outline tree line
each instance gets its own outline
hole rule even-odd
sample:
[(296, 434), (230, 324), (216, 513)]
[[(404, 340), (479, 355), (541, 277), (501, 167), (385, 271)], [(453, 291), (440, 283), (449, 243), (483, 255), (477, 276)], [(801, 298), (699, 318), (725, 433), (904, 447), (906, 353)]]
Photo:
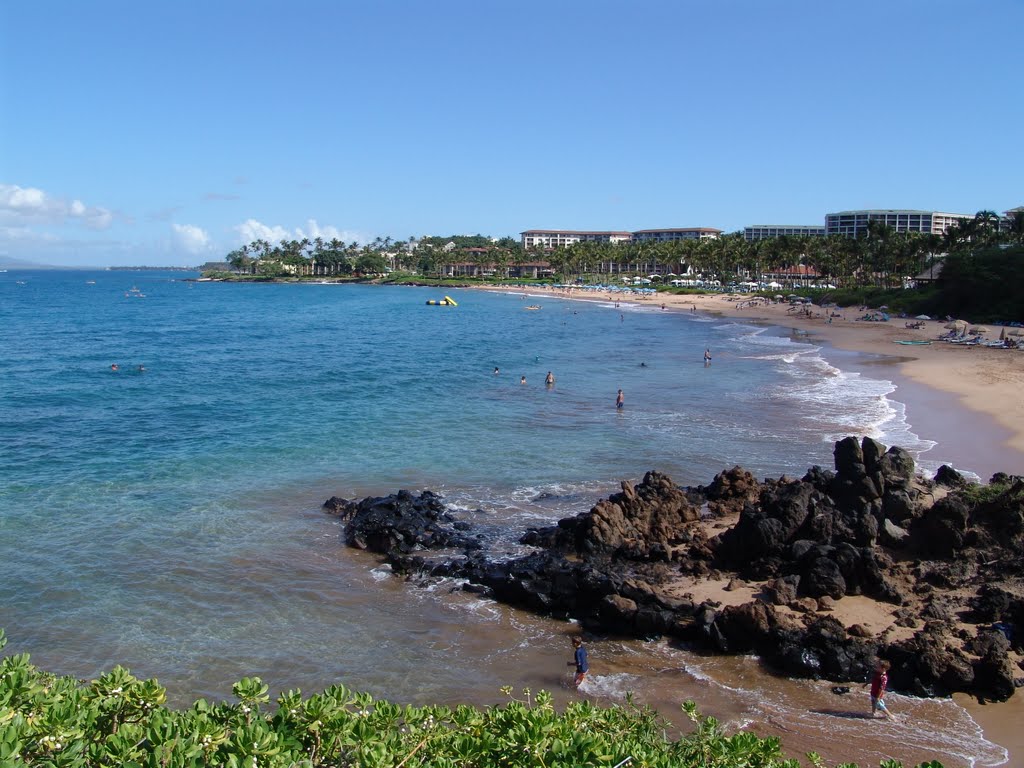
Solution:
[(526, 247), (511, 237), (495, 239), (480, 235), (431, 236), (398, 240), (383, 236), (364, 244), (319, 238), (285, 239), (276, 244), (260, 238), (229, 253), (226, 260), (237, 272), (272, 277), (287, 275), (319, 277), (379, 274), (394, 270), (437, 277), (454, 265), (468, 265), (471, 273), (507, 277), (512, 267), (526, 264), (543, 265), (564, 279), (624, 273), (694, 275), (727, 283), (745, 276), (758, 281), (764, 275), (782, 275), (802, 267), (820, 283), (846, 287), (898, 288), (906, 279), (926, 272), (941, 258), (979, 252), (992, 248), (1024, 244), (1024, 212), (1017, 211), (1005, 221), (992, 211), (980, 211), (972, 218), (962, 220), (941, 235), (913, 232), (898, 232), (878, 221), (869, 221), (862, 236), (787, 236), (749, 241), (738, 231), (717, 238), (617, 243), (584, 241), (556, 248)]

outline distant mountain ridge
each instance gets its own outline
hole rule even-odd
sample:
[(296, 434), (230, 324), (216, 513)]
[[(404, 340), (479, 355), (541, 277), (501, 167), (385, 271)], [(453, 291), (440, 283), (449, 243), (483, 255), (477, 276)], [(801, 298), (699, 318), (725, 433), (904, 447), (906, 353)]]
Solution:
[(0, 255), (0, 269), (56, 269), (60, 267), (19, 259), (15, 259)]

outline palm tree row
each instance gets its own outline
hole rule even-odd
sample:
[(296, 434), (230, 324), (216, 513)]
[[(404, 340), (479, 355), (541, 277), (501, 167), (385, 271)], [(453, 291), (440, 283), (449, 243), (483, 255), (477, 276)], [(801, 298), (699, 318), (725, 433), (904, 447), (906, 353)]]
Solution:
[[(229, 253), (225, 260), (237, 271), (254, 275), (277, 276), (283, 274), (298, 276), (335, 276), (384, 272), (386, 267), (384, 255), (395, 249), (400, 253), (408, 253), (405, 243), (397, 243), (389, 237), (376, 239), (371, 243), (362, 245), (354, 241), (347, 244), (336, 238), (326, 241), (322, 237), (297, 239), (284, 239), (275, 245), (264, 239), (258, 239)], [(413, 267), (411, 262), (402, 266)]]

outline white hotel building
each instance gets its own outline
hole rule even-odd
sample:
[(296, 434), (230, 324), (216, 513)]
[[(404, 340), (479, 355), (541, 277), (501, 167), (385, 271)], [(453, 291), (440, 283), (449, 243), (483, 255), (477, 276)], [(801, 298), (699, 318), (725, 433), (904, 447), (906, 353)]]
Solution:
[(723, 232), (719, 229), (698, 227), (699, 228), (679, 228), (656, 230), (644, 230), (632, 232), (624, 231), (582, 231), (560, 230), (529, 230), (521, 232), (521, 241), (524, 248), (539, 247), (545, 248), (564, 247), (579, 242), (603, 242), (617, 244), (632, 242), (657, 241), (671, 241), (695, 239), (700, 240), (717, 238)]
[(632, 232), (632, 240), (636, 242), (653, 241), (662, 242), (667, 241), (716, 239), (723, 233), (720, 229), (703, 227), (694, 228), (679, 228), (656, 230), (641, 230)]
[(826, 214), (826, 235), (841, 235), (849, 237), (860, 237), (866, 233), (868, 221), (876, 221), (889, 227), (898, 232), (918, 232), (941, 235), (951, 226), (965, 219), (973, 219), (972, 215), (913, 210), (876, 209), (878, 210), (855, 210)]
[(744, 237), (747, 242), (783, 236), (826, 236), (826, 226), (810, 225), (768, 225), (763, 224), (744, 227)]
[(559, 230), (528, 230), (521, 233), (521, 241), (524, 248), (539, 247), (547, 248), (564, 247), (579, 242), (601, 242), (616, 243), (629, 242), (632, 238), (632, 232), (616, 231), (581, 231)]

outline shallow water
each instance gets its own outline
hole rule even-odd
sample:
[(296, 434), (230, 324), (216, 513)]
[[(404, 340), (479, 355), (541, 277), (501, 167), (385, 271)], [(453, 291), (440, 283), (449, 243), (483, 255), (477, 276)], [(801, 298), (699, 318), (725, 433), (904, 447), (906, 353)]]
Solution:
[[(832, 440), (851, 433), (896, 439), (935, 467), (941, 450), (907, 424), (890, 382), (837, 368), (815, 347), (773, 330), (638, 305), (619, 306), (530, 298), (544, 309), (526, 313), (522, 296), (460, 291), (458, 308), (425, 306), (436, 290), (369, 286), (186, 283), (179, 272), (11, 272), (0, 276), (0, 468), (0, 620), (15, 651), (28, 651), (44, 667), (85, 678), (122, 663), (167, 685), (175, 702), (225, 697), (239, 677), (259, 673), (274, 689), (320, 690), (335, 681), (398, 701), (495, 703), (502, 685), (555, 689), (562, 698), (571, 625), (532, 617), (459, 592), (454, 584), (423, 591), (389, 575), (371, 556), (342, 547), (338, 522), (319, 510), (325, 499), (431, 488), (485, 529), (495, 550), (513, 553), (519, 530), (585, 510), (625, 480), (657, 468), (683, 484), (707, 483), (719, 470), (739, 463), (761, 477), (803, 473), (812, 464), (831, 465)], [(876, 724), (829, 711), (861, 710), (835, 698), (824, 685), (770, 678), (750, 659), (708, 659), (663, 643), (593, 641), (594, 673), (587, 694), (601, 701), (620, 701), (629, 689), (671, 714), (686, 697), (728, 724), (781, 734), (789, 750), (817, 749), (833, 759), (874, 760), (897, 743), (905, 761), (966, 749), (997, 765), (1001, 750), (984, 741), (962, 709), (948, 702), (898, 701), (913, 716), (882, 737)], [(616, 413), (613, 397), (623, 388), (627, 407)], [(701, 363), (705, 346), (715, 351), (711, 367)], [(558, 378), (553, 389), (542, 386), (548, 369)], [(146, 296), (125, 295), (134, 284)]]

